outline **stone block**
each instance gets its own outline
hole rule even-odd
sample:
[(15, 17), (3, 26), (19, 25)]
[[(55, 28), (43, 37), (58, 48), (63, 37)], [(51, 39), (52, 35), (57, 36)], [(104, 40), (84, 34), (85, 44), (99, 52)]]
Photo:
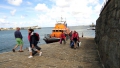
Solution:
[(115, 9), (118, 5), (119, 4), (115, 4)]
[(120, 0), (118, 2), (118, 7), (120, 10)]
[(120, 19), (120, 10), (118, 10), (116, 16), (117, 19)]
[(118, 24), (120, 24), (120, 17), (119, 20)]
[(116, 10), (113, 10), (112, 17), (114, 17), (115, 19), (116, 15)]

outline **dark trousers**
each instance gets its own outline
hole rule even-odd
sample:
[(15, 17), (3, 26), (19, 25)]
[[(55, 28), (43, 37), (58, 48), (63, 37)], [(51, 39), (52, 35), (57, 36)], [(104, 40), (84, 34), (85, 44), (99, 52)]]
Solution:
[[(39, 43), (37, 42), (35, 43), (34, 44), (34, 48), (38, 50), (42, 50), (40, 49), (42, 48), (37, 45)], [(30, 42), (30, 46), (32, 49), (32, 44)], [(32, 50), (33, 52), (33, 49)]]
[(66, 43), (66, 42), (64, 38), (62, 38), (60, 42), (61, 45), (63, 40), (65, 45)]

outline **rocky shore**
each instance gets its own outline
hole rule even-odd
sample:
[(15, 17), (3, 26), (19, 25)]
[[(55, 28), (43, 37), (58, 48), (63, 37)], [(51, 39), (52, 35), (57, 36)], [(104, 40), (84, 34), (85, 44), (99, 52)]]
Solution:
[(28, 59), (29, 53), (27, 49), (22, 52), (17, 52), (13, 53), (13, 52), (4, 53), (0, 54), (0, 68), (102, 68), (102, 64), (101, 64), (99, 56), (97, 47), (94, 41), (94, 38), (81, 38), (81, 41), (82, 43), (80, 47), (76, 49), (71, 49), (69, 45), (69, 39), (65, 45), (63, 43), (62, 45), (58, 43), (47, 44), (40, 46), (42, 49), (41, 51), (43, 52), (42, 56), (35, 55), (34, 57), (29, 59), (29, 57)]

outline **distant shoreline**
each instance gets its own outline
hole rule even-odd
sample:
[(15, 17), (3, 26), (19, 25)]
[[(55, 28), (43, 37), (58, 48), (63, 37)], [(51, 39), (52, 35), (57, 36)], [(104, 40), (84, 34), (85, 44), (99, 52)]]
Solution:
[[(4, 31), (11, 30), (17, 30), (15, 29), (3, 29), (1, 30), (0, 28), (0, 31)], [(31, 28), (34, 29), (42, 29), (40, 28)], [(23, 30), (29, 30), (27, 29), (20, 29)]]

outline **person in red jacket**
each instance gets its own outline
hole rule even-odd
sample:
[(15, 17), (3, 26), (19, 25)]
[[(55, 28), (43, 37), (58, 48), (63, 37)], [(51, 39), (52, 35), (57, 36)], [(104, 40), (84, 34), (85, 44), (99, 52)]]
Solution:
[(62, 30), (60, 42), (61, 45), (63, 40), (65, 45), (66, 42), (65, 39), (66, 39), (65, 34)]
[(77, 44), (77, 42), (79, 38), (78, 34), (75, 30), (74, 33), (72, 35), (72, 39), (74, 42), (74, 47), (76, 50)]

